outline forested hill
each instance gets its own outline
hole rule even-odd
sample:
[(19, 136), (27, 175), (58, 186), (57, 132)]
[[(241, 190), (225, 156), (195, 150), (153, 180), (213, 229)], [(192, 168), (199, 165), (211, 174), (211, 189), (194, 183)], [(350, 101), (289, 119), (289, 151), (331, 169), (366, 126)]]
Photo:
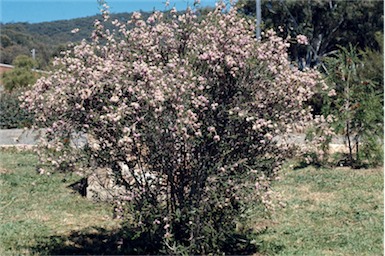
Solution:
[[(52, 57), (57, 55), (71, 42), (78, 42), (84, 39), (89, 39), (93, 29), (93, 24), (96, 19), (101, 19), (100, 15), (89, 16), (89, 17), (49, 22), (36, 23), (32, 24), (28, 23), (12, 23), (0, 24), (0, 63), (12, 64), (12, 62), (17, 56), (22, 54), (30, 56), (32, 48), (36, 50), (36, 58), (39, 64), (40, 68), (44, 68), (49, 62)], [(119, 14), (112, 14), (112, 19), (117, 19), (123, 21), (128, 20), (132, 13), (121, 13)], [(75, 28), (79, 28), (79, 32), (74, 34), (70, 32)], [(143, 13), (144, 18), (151, 13)]]

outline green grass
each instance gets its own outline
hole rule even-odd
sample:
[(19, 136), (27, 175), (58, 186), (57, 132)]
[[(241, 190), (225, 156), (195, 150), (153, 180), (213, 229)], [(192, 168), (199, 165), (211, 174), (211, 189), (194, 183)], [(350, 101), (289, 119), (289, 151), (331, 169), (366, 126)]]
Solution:
[(118, 222), (113, 220), (111, 206), (104, 204), (94, 204), (66, 187), (80, 178), (74, 175), (54, 174), (49, 176), (37, 174), (36, 169), (37, 158), (32, 152), (20, 152), (9, 150), (0, 150), (0, 255), (21, 255), (48, 254), (55, 252), (55, 246), (64, 246), (74, 242), (66, 239), (75, 232), (86, 232), (90, 233), (95, 229), (112, 230), (118, 226)]
[[(287, 167), (281, 180), (274, 185), (274, 189), (282, 194), (286, 207), (278, 209), (273, 215), (271, 220), (260, 222), (255, 217), (254, 224), (256, 229), (263, 230), (265, 226), (269, 227), (255, 240), (262, 255), (383, 255), (383, 169), (352, 170), (344, 168), (328, 169), (309, 168), (294, 170)], [(119, 229), (119, 222), (113, 219), (111, 206), (104, 204), (95, 204), (75, 193), (67, 187), (79, 178), (74, 175), (56, 173), (49, 176), (36, 174), (37, 157), (29, 151), (21, 152), (8, 149), (0, 151), (0, 255), (88, 254), (119, 254), (119, 239), (123, 231)]]
[(274, 213), (270, 226), (264, 234), (259, 237), (257, 241), (263, 253), (270, 255), (375, 255), (383, 255), (383, 172), (383, 168), (355, 170), (346, 168), (326, 169), (317, 169), (309, 167), (304, 169), (294, 170), (286, 170), (281, 181), (275, 185), (275, 189), (281, 193), (286, 203), (286, 207)]

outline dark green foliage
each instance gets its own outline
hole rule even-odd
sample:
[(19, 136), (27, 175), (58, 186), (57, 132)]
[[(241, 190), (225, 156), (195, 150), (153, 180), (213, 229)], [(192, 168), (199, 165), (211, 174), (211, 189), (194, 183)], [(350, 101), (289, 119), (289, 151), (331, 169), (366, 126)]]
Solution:
[(21, 100), (20, 102), (19, 97), (24, 90), (30, 85), (35, 83), (40, 74), (33, 71), (33, 69), (38, 64), (33, 59), (25, 55), (20, 55), (13, 60), (14, 69), (3, 74), (1, 79), (5, 90), (0, 93), (0, 128), (7, 129), (28, 127), (32, 125), (32, 115), (25, 110), (20, 108)]
[(1, 48), (0, 51), (1, 51), (0, 58), (0, 62), (3, 63), (7, 64), (11, 64), (16, 57), (20, 55), (29, 55), (29, 48), (26, 46), (25, 46), (14, 44), (11, 45), (5, 48)]
[(38, 36), (34, 34), (29, 32), (26, 26), (29, 23), (17, 23), (13, 24), (0, 24), (1, 34), (1, 40), (0, 49), (2, 53), (0, 56), (0, 62), (2, 63), (11, 64), (17, 56), (22, 55), (31, 55), (31, 50), (35, 48), (37, 55), (37, 64), (34, 68), (41, 68), (47, 66), (50, 60), (50, 56), (49, 52), (51, 48), (46, 38)]
[(2, 92), (0, 95), (0, 128), (2, 129), (19, 128), (28, 127), (32, 125), (33, 120), (32, 115), (23, 109), (19, 108), (21, 103), (18, 98), (20, 95), (20, 91), (15, 91), (11, 92)]
[[(302, 34), (308, 37), (310, 46), (305, 49), (301, 49), (295, 46), (291, 46), (291, 57), (295, 60), (305, 59), (308, 66), (316, 64), (320, 61), (320, 57), (327, 55), (336, 50), (338, 50), (337, 45), (348, 47), (349, 43), (356, 45), (360, 49), (370, 48), (375, 50), (379, 50), (380, 46), (376, 41), (374, 36), (375, 32), (383, 30), (383, 19), (384, 1), (370, 1), (366, 0), (360, 1), (313, 0), (288, 0), (282, 1), (262, 0), (262, 20), (265, 28), (273, 28), (278, 31), (278, 26), (282, 27), (281, 32), (283, 37), (289, 35), (294, 38), (298, 35)], [(256, 4), (254, 0), (240, 0), (238, 3), (241, 12), (251, 16), (255, 16)]]
[(373, 83), (375, 83), (376, 90), (383, 93), (384, 89), (384, 57), (383, 53), (384, 45), (384, 35), (383, 31), (381, 32), (379, 31), (375, 33), (376, 42), (380, 46), (380, 50), (377, 50), (367, 47), (363, 50), (360, 51), (363, 66), (360, 70), (361, 75), (367, 78), (370, 78)]
[(332, 114), (337, 118), (334, 124), (336, 132), (345, 136), (349, 149), (348, 162), (351, 167), (360, 167), (367, 164), (372, 165), (378, 165), (383, 163), (382, 157), (383, 153), (382, 147), (383, 137), (383, 91), (378, 89), (376, 82), (371, 80), (367, 75), (365, 64), (365, 59), (361, 60), (364, 56), (358, 54), (356, 48), (351, 46), (349, 48), (341, 47), (339, 51), (332, 57), (326, 59), (325, 61), (328, 72), (327, 80), (330, 86), (334, 88), (336, 92), (336, 96), (325, 96), (325, 100), (323, 110), (324, 114)]

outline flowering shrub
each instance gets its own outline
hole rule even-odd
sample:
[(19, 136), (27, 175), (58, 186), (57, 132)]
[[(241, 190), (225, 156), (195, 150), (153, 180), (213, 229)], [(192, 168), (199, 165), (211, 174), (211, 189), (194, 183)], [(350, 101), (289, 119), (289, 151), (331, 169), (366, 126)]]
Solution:
[[(112, 21), (116, 29), (112, 30), (105, 29), (102, 21), (96, 21), (91, 43), (83, 41), (54, 62), (58, 70), (50, 77), (40, 79), (31, 91), (24, 94), (24, 106), (35, 114), (39, 122), (52, 123), (46, 132), (40, 153), (46, 162), (66, 170), (91, 170), (89, 166), (108, 167), (113, 170), (119, 183), (127, 188), (127, 193), (116, 199), (118, 206), (117, 210), (122, 217), (132, 220), (131, 225), (149, 242), (142, 253), (156, 252), (161, 246), (166, 253), (202, 254), (237, 251), (227, 245), (236, 238), (235, 227), (247, 207), (253, 204), (263, 204), (268, 210), (272, 208), (270, 182), (277, 178), (281, 163), (290, 152), (290, 147), (282, 142), (278, 145), (274, 137), (304, 129), (313, 119), (306, 102), (313, 94), (319, 79), (319, 74), (313, 70), (302, 72), (290, 66), (286, 52), (288, 44), (272, 31), (267, 31), (262, 41), (255, 41), (253, 24), (238, 16), (235, 8), (225, 13), (221, 3), (203, 19), (198, 19), (193, 10), (178, 15), (174, 8), (168, 13), (155, 12), (146, 20), (142, 20), (140, 13), (134, 13), (127, 23)], [(73, 137), (87, 133), (89, 141), (84, 147), (74, 148)], [(103, 13), (106, 23), (109, 18), (106, 9)]]

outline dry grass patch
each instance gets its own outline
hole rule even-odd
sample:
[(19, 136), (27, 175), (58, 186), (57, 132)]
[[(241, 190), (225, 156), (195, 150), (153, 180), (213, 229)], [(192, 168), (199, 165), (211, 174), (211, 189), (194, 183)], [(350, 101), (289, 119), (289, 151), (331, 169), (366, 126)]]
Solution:
[(297, 188), (296, 189), (296, 193), (289, 193), (290, 189), (289, 191), (283, 191), (281, 192), (286, 200), (290, 200), (294, 198), (294, 197), (301, 196), (302, 200), (308, 201), (312, 201), (317, 204), (322, 203), (329, 202), (335, 200), (336, 195), (332, 192), (322, 192), (312, 191), (312, 187), (309, 185), (304, 185)]
[(0, 168), (0, 174), (12, 173), (10, 172), (12, 171), (2, 168)]
[(356, 170), (346, 168), (326, 169), (318, 169), (310, 167), (303, 169), (286, 171), (282, 180), (275, 185), (275, 189), (281, 193), (286, 201), (286, 207), (277, 211), (272, 217), (277, 224), (270, 226), (257, 242), (263, 252), (268, 255), (383, 255), (383, 210), (384, 206), (383, 185), (383, 168)]

